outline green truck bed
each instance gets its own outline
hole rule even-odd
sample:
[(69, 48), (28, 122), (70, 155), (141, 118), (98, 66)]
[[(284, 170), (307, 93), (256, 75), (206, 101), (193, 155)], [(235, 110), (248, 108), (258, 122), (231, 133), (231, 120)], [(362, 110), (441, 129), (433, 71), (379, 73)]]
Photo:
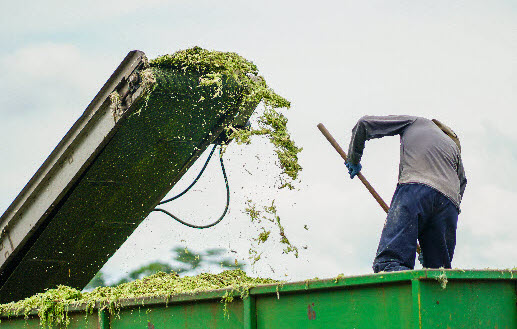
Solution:
[[(349, 277), (341, 277), (324, 280), (311, 280), (281, 285), (269, 285), (252, 288), (247, 298), (236, 297), (233, 302), (227, 303), (227, 317), (224, 311), (225, 303), (221, 302), (226, 290), (219, 290), (188, 295), (180, 295), (167, 298), (155, 298), (124, 300), (117, 314), (113, 315), (105, 309), (95, 308), (92, 313), (85, 316), (84, 308), (79, 307), (71, 311), (69, 328), (133, 329), (220, 328), (298, 328), (472, 328), (517, 328), (516, 285), (517, 271), (503, 270), (420, 270), (394, 273), (386, 273)], [(39, 328), (39, 319), (35, 313), (27, 318), (21, 317), (1, 318), (1, 329)]]

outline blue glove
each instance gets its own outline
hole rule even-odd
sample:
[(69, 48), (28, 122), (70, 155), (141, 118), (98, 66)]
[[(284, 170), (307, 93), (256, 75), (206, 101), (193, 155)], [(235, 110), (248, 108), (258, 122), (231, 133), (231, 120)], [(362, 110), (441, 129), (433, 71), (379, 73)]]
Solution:
[(356, 164), (349, 163), (345, 162), (346, 166), (348, 169), (349, 175), (350, 173), (350, 178), (352, 179), (361, 171), (362, 167), (360, 163)]

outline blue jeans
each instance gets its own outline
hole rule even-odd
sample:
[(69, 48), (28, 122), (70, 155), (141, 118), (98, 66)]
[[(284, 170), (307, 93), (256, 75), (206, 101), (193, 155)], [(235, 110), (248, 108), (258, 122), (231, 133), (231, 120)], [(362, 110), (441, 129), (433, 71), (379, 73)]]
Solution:
[(383, 229), (373, 267), (374, 272), (389, 271), (412, 270), (415, 264), (416, 249), (418, 239), (423, 255), (423, 266), (427, 268), (450, 268), (456, 242), (456, 232), (458, 216), (458, 209), (450, 200), (441, 193), (431, 187), (421, 184), (399, 184), (395, 191), (385, 225)]

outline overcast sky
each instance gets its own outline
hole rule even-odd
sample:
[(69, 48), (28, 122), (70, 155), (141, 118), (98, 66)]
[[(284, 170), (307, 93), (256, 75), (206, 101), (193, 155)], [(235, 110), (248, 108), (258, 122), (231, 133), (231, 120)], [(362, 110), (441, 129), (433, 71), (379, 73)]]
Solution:
[[(127, 53), (134, 49), (142, 50), (151, 58), (197, 45), (209, 49), (236, 52), (255, 63), (272, 88), (293, 102), (288, 114), (289, 127), (297, 143), (302, 146), (301, 163), (304, 168), (298, 190), (281, 193), (270, 187), (275, 175), (271, 148), (259, 141), (246, 148), (231, 145), (225, 157), (232, 191), (231, 211), (223, 223), (212, 229), (200, 231), (187, 228), (157, 213), (147, 218), (103, 269), (113, 281), (139, 266), (156, 260), (170, 261), (170, 248), (181, 245), (197, 250), (218, 247), (235, 250), (228, 256), (247, 262), (250, 239), (259, 233), (241, 212), (245, 200), (250, 196), (260, 202), (276, 201), (288, 235), (295, 245), (307, 246), (298, 259), (281, 253), (281, 245), (273, 243), (264, 248), (263, 260), (248, 269), (253, 274), (295, 280), (316, 277), (369, 273), (385, 217), (382, 210), (358, 181), (349, 179), (342, 161), (315, 127), (322, 121), (346, 150), (352, 127), (362, 115), (406, 114), (439, 119), (453, 128), (460, 137), (468, 183), (459, 220), (457, 246), (452, 267), (467, 268), (507, 268), (517, 266), (517, 222), (513, 206), (517, 200), (517, 131), (515, 127), (517, 115), (517, 6), (514, 1), (305, 1), (144, 1), (140, 0), (70, 2), (56, 1), (6, 1), (0, 13), (0, 118), (0, 212), (4, 211), (80, 115)], [(217, 217), (224, 207), (224, 184), (215, 160), (194, 191), (169, 207), (171, 211), (192, 221), (203, 223)], [(389, 204), (397, 181), (399, 152), (399, 136), (368, 142), (362, 162), (364, 175)], [(189, 184), (202, 163), (198, 162), (173, 191)]]

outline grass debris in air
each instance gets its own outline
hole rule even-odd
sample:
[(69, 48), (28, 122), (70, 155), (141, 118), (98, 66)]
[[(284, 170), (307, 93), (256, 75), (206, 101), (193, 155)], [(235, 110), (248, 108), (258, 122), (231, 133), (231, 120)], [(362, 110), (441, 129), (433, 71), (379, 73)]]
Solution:
[(86, 312), (91, 312), (96, 304), (107, 308), (112, 315), (117, 313), (121, 300), (132, 298), (155, 297), (169, 298), (181, 294), (188, 294), (219, 289), (231, 289), (222, 298), (226, 315), (226, 305), (233, 300), (234, 293), (240, 294), (241, 298), (245, 298), (250, 288), (256, 285), (278, 283), (278, 281), (266, 278), (253, 278), (248, 276), (241, 269), (225, 271), (219, 274), (211, 274), (205, 273), (194, 276), (179, 277), (176, 273), (168, 274), (161, 272), (139, 280), (121, 284), (115, 287), (99, 287), (90, 292), (84, 292), (65, 286), (60, 286), (17, 302), (0, 305), (0, 315), (5, 316), (25, 315), (27, 317), (31, 311), (37, 310), (42, 328), (56, 328), (67, 327), (70, 322), (68, 315), (68, 308), (74, 306), (85, 307)]
[(302, 151), (302, 148), (297, 147), (290, 135), (287, 129), (287, 118), (281, 113), (271, 108), (266, 108), (263, 114), (258, 118), (258, 128), (252, 128), (236, 129), (230, 126), (230, 138), (235, 140), (239, 144), (250, 144), (252, 136), (266, 136), (273, 145), (276, 154), (279, 161), (279, 165), (281, 172), (279, 179), (282, 184), (279, 188), (285, 188), (294, 189), (293, 181), (297, 179), (302, 168), (298, 161), (298, 153)]
[(257, 238), (253, 239), (257, 244), (252, 246), (249, 251), (250, 259), (253, 265), (261, 259), (261, 254), (256, 249), (260, 244), (268, 241), (271, 233), (271, 229), (276, 229), (278, 233), (278, 240), (283, 246), (283, 253), (288, 254), (292, 253), (297, 259), (299, 255), (298, 248), (289, 241), (286, 234), (279, 215), (277, 214), (277, 210), (274, 199), (270, 206), (264, 206), (262, 211), (256, 210), (257, 206), (250, 200), (248, 200), (245, 212), (256, 225), (260, 225), (261, 232)]
[[(239, 145), (249, 145), (254, 137), (266, 138), (272, 145), (277, 158), (276, 165), (281, 169), (278, 176), (279, 188), (294, 189), (294, 182), (298, 180), (302, 168), (299, 163), (298, 154), (303, 150), (296, 145), (287, 128), (288, 119), (280, 109), (289, 109), (291, 105), (288, 100), (274, 92), (267, 84), (264, 78), (260, 76), (256, 65), (233, 52), (210, 51), (199, 47), (195, 47), (156, 58), (150, 62), (150, 70), (172, 70), (180, 72), (192, 72), (200, 75), (198, 85), (204, 87), (208, 86), (213, 88), (212, 98), (216, 98), (222, 95), (223, 85), (229, 80), (236, 81), (240, 88), (241, 97), (238, 105), (239, 113), (249, 113), (249, 108), (255, 108), (261, 102), (264, 106), (263, 111), (258, 115), (252, 117), (254, 122), (245, 127), (226, 126), (226, 134)], [(292, 253), (298, 258), (298, 248), (292, 245), (287, 237), (273, 202), (270, 206), (255, 206), (251, 200), (246, 203), (244, 212), (249, 215), (251, 222), (260, 222), (260, 219), (268, 219), (278, 231), (281, 243), (285, 246), (283, 252), (287, 254)], [(259, 244), (267, 242), (272, 229), (261, 226), (258, 238), (252, 240)], [(260, 259), (261, 254), (254, 250), (250, 250), (250, 257), (254, 263)], [(153, 93), (153, 87), (148, 87), (149, 93)]]

